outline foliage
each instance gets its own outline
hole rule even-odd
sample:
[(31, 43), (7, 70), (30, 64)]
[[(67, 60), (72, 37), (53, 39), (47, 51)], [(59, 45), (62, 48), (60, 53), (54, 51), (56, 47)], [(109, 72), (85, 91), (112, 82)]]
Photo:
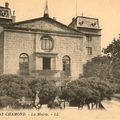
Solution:
[(101, 81), (101, 79), (94, 77), (91, 77), (87, 78), (82, 78), (82, 82), (83, 80), (85, 82), (88, 87), (89, 85), (89, 89), (90, 87), (91, 89), (99, 92), (101, 97), (101, 101), (102, 100), (105, 98), (110, 98), (111, 97), (113, 93), (113, 89), (112, 84), (108, 81)]
[(110, 68), (111, 70), (110, 59), (108, 57), (104, 56), (99, 56), (92, 59), (92, 60), (87, 62), (84, 66), (83, 71), (83, 76), (86, 77), (98, 77), (102, 80), (104, 80), (108, 77), (109, 73)]
[(28, 84), (26, 80), (24, 79), (23, 78), (23, 77), (16, 75), (1, 75), (0, 78), (0, 87), (1, 85), (0, 90), (0, 96), (9, 96), (13, 98), (18, 99), (22, 98), (23, 96), (26, 97), (31, 97), (32, 93), (32, 91), (28, 86)]
[(114, 59), (113, 61), (112, 57), (106, 56), (98, 56), (100, 57), (96, 57), (94, 58), (90, 61), (85, 64), (84, 67), (83, 77), (97, 77), (102, 81), (107, 81), (111, 83), (112, 83), (112, 87), (114, 88), (114, 92), (116, 92), (120, 91), (120, 90), (119, 86), (116, 86), (116, 84), (120, 84), (120, 60), (116, 59), (116, 60)]
[[(16, 75), (1, 75), (0, 78), (0, 96), (6, 96), (8, 99), (8, 101), (12, 99), (17, 100), (21, 100), (22, 97), (25, 97), (26, 100), (27, 98), (31, 100), (33, 100), (33, 98), (35, 98), (36, 91), (39, 91), (39, 97), (41, 102), (44, 103), (45, 101), (45, 103), (51, 100), (55, 100), (53, 99), (58, 95), (59, 91), (55, 84), (53, 83), (55, 82), (45, 80), (45, 79), (36, 78), (32, 77), (27, 77)], [(9, 103), (7, 102), (5, 103), (9, 105)], [(3, 105), (4, 105), (3, 101), (1, 104), (3, 103)]]
[(48, 106), (47, 107), (51, 109), (60, 108), (60, 105), (58, 104), (53, 101), (49, 101), (48, 104)]
[(34, 79), (34, 81), (33, 79), (29, 85), (30, 88), (32, 89), (33, 93), (36, 93), (36, 91), (39, 91), (39, 94), (40, 102), (44, 103), (45, 101), (45, 103), (49, 101), (54, 100), (55, 97), (57, 96), (58, 90), (55, 84), (51, 81), (49, 81), (45, 79)]
[(120, 39), (114, 39), (112, 43), (107, 46), (107, 48), (103, 49), (103, 52), (109, 56), (110, 56), (115, 59), (120, 59)]
[(114, 92), (116, 93), (120, 93), (120, 84), (114, 84), (113, 88), (114, 86)]
[(120, 76), (120, 38), (118, 39), (114, 39), (112, 43), (108, 45), (105, 49), (103, 49), (104, 54), (105, 54), (111, 58), (111, 70), (107, 70), (110, 71), (109, 78), (109, 79), (115, 83), (116, 85), (116, 83), (119, 84), (120, 84), (120, 78), (119, 80)]
[[(115, 84), (120, 84), (120, 78), (119, 80), (120, 76), (120, 38), (116, 39), (114, 39), (112, 43), (107, 46), (107, 47), (103, 49), (103, 54), (104, 52), (105, 56), (97, 57), (94, 58), (85, 65), (84, 66), (84, 72), (83, 76), (86, 77), (98, 77), (102, 80), (104, 81), (106, 80), (111, 82)], [(118, 89), (117, 91), (119, 91)]]
[(61, 98), (64, 98), (65, 100), (78, 102), (82, 101), (83, 103), (86, 99), (89, 100), (100, 101), (106, 98), (110, 99), (110, 98), (112, 95), (113, 91), (111, 87), (110, 83), (109, 83), (106, 81), (102, 81), (98, 78), (94, 77), (90, 77), (88, 78), (81, 78), (81, 79), (69, 82), (64, 90), (63, 90)]
[(7, 96), (0, 96), (0, 108), (4, 108), (8, 106), (14, 108), (18, 108), (19, 104), (18, 101), (11, 97)]

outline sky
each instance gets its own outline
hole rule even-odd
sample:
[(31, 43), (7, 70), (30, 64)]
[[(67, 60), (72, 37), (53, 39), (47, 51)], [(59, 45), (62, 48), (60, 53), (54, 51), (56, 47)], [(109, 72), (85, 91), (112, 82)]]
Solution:
[[(84, 16), (89, 17), (98, 18), (100, 23), (100, 26), (102, 30), (101, 44), (102, 48), (104, 48), (110, 44), (112, 42), (113, 38), (117, 38), (119, 37), (120, 29), (120, 0), (52, 0), (48, 0), (49, 14), (51, 18), (56, 17), (57, 21), (61, 22), (67, 25), (71, 22), (72, 18), (76, 16), (76, 6), (77, 6), (77, 15), (79, 16), (83, 14)], [(21, 21), (39, 17), (42, 17), (44, 12), (45, 5), (45, 1), (47, 0), (0, 0), (0, 6), (4, 6), (5, 2), (9, 2), (9, 6), (11, 9), (16, 11), (16, 21)], [(77, 5), (76, 5), (76, 1), (77, 1)]]

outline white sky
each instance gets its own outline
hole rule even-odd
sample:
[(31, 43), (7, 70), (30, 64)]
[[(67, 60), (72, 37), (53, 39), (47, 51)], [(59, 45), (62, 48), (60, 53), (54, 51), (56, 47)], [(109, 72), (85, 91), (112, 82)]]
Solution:
[[(78, 10), (77, 14), (80, 15), (81, 15), (83, 11), (84, 15), (85, 16), (98, 18), (100, 22), (100, 25), (102, 29), (102, 48), (107, 46), (112, 41), (114, 37), (118, 38), (118, 34), (120, 33), (120, 0), (77, 0), (77, 6)], [(11, 9), (16, 11), (16, 21), (20, 21), (38, 17), (42, 17), (43, 15), (45, 5), (45, 1), (47, 0), (0, 0), (0, 6), (4, 6), (5, 1), (6, 2), (9, 2), (10, 6)], [(57, 21), (61, 22), (67, 25), (71, 22), (72, 18), (76, 16), (76, 0), (48, 0), (48, 4), (50, 17), (56, 17), (57, 19)]]

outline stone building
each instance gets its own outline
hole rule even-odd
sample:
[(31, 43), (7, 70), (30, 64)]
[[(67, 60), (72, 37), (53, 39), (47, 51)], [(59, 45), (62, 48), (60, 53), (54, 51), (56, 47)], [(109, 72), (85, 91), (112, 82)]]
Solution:
[(52, 79), (53, 77), (60, 78), (69, 78), (74, 79), (78, 78), (80, 74), (82, 74), (83, 70), (83, 66), (86, 62), (92, 58), (101, 54), (101, 30), (99, 24), (99, 20), (95, 18), (86, 17), (82, 16), (78, 16), (72, 20), (72, 21), (68, 26), (63, 24), (59, 22), (54, 18), (49, 17), (48, 9), (48, 5), (46, 4), (43, 17), (27, 20), (19, 22), (15, 22), (15, 14), (11, 15), (11, 10), (8, 3), (5, 3), (5, 7), (0, 7), (0, 74), (26, 74), (40, 76), (47, 77)]

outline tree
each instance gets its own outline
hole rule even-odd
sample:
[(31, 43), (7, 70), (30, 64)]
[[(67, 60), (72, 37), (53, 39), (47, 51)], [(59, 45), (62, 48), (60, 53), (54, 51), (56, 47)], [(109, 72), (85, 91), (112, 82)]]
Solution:
[(16, 75), (1, 75), (0, 78), (0, 87), (1, 85), (0, 90), (0, 96), (9, 96), (16, 99), (21, 99), (23, 97), (30, 98), (32, 95), (32, 90), (28, 87), (28, 83), (27, 82), (22, 76)]
[(47, 102), (54, 100), (58, 93), (58, 90), (55, 84), (51, 81), (49, 81), (45, 79), (35, 79), (31, 81), (29, 85), (29, 86), (32, 90), (35, 95), (37, 90), (38, 92), (39, 90), (39, 97), (41, 104), (45, 103), (49, 103)]
[(112, 57), (114, 59), (119, 59), (120, 61), (120, 39), (113, 39), (113, 42), (106, 47), (108, 48), (103, 49), (104, 54), (108, 54), (107, 55)]
[(111, 67), (110, 60), (111, 59), (106, 56), (99, 56), (92, 59), (92, 60), (87, 62), (84, 66), (83, 71), (83, 76), (86, 77), (97, 77), (101, 79), (102, 80), (106, 80), (108, 78)]
[(110, 85), (107, 81), (102, 81), (98, 78), (94, 77), (91, 77), (87, 78), (81, 78), (81, 79), (69, 82), (66, 87), (63, 91), (62, 94), (62, 98), (65, 98), (63, 99), (70, 101), (68, 102), (72, 102), (77, 103), (77, 105), (86, 103), (88, 105), (88, 109), (89, 107), (90, 109), (89, 104), (94, 102), (95, 103), (100, 103), (101, 105), (101, 101), (105, 99), (106, 98), (110, 99), (112, 95), (113, 91)]
[(30, 89), (28, 85), (28, 81), (23, 77), (18, 75), (1, 75), (0, 78), (0, 87), (1, 85), (0, 90), (0, 106), (1, 108), (9, 106), (10, 107), (15, 108), (19, 109), (17, 108), (22, 108), (26, 106), (30, 107), (29, 108), (31, 107), (30, 104), (28, 106), (25, 102), (24, 106), (21, 102), (22, 102), (22, 99), (23, 97), (28, 99), (32, 101), (32, 97), (33, 93), (31, 89)]
[(105, 54), (111, 58), (111, 64), (112, 68), (110, 72), (110, 75), (109, 76), (112, 81), (117, 84), (120, 84), (120, 78), (119, 80), (120, 76), (120, 38), (116, 39), (114, 39), (112, 43), (108, 45), (105, 49), (103, 49), (104, 54)]

